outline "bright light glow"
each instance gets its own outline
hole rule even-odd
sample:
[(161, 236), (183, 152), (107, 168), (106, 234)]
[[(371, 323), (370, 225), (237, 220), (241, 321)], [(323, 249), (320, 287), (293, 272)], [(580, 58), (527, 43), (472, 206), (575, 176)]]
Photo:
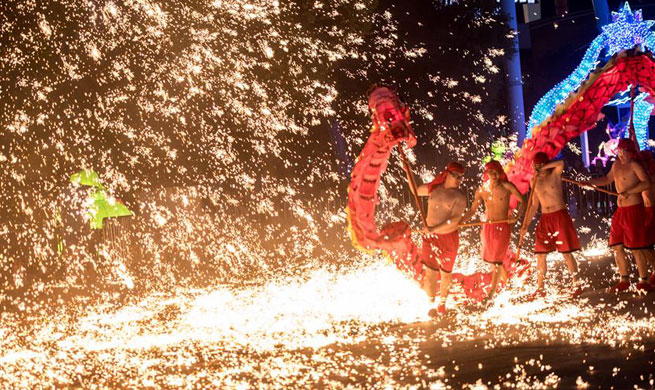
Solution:
[[(547, 278), (548, 296), (530, 302), (525, 300), (534, 287), (534, 275), (512, 279), (511, 288), (502, 291), (488, 308), (472, 308), (464, 299), (449, 302), (454, 327), (429, 327), (430, 333), (423, 332), (423, 324), (405, 325), (428, 320), (426, 315), (429, 305), (424, 293), (391, 265), (385, 265), (373, 257), (369, 263), (346, 271), (322, 269), (300, 278), (285, 278), (254, 286), (220, 286), (212, 291), (181, 289), (171, 294), (155, 294), (127, 305), (111, 303), (86, 308), (71, 316), (63, 312), (35, 322), (30, 343), (25, 345), (5, 313), (0, 333), (4, 340), (0, 348), (0, 374), (6, 383), (74, 384), (79, 376), (91, 373), (102, 376), (135, 370), (135, 375), (122, 375), (125, 385), (136, 387), (154, 386), (158, 383), (191, 385), (207, 378), (217, 387), (251, 386), (258, 379), (246, 379), (247, 373), (276, 378), (272, 383), (260, 384), (262, 388), (274, 387), (283, 381), (296, 384), (316, 383), (316, 369), (335, 375), (347, 375), (357, 366), (378, 383), (386, 383), (392, 388), (405, 388), (397, 377), (389, 377), (388, 372), (405, 372), (421, 365), (424, 357), (419, 346), (427, 342), (441, 343), (444, 347), (475, 340), (487, 349), (502, 345), (537, 342), (579, 344), (602, 344), (640, 349), (655, 327), (655, 317), (634, 318), (630, 313), (623, 315), (611, 310), (599, 310), (584, 299), (572, 300), (567, 298), (568, 291), (555, 287), (561, 275)], [(376, 343), (387, 359), (372, 359), (352, 348), (362, 342)], [(458, 368), (422, 368), (420, 374), (435, 379), (458, 375)], [(542, 388), (542, 382), (530, 377), (514, 378), (528, 388)], [(515, 364), (518, 368), (537, 365), (549, 370), (546, 363), (533, 359)], [(551, 371), (545, 381), (557, 382), (557, 374)], [(44, 370), (25, 370), (26, 367), (48, 367)], [(333, 388), (346, 388), (342, 382), (335, 382)], [(463, 263), (481, 260), (464, 258)]]

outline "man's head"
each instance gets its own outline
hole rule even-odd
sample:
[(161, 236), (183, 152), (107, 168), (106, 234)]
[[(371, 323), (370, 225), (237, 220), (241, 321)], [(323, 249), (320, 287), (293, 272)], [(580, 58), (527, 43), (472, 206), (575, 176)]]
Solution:
[(619, 159), (622, 163), (626, 163), (638, 158), (638, 152), (636, 147), (634, 143), (631, 139), (624, 138), (619, 140), (617, 154)]
[(443, 184), (447, 188), (457, 188), (461, 183), (465, 169), (462, 165), (456, 162), (450, 162), (445, 169), (438, 174), (428, 185), (428, 192), (432, 192), (432, 190), (438, 186)]
[(458, 188), (462, 181), (465, 171), (464, 166), (457, 162), (450, 162), (447, 166), (445, 171), (447, 175), (444, 182), (444, 186), (447, 188)]
[(484, 178), (485, 180), (489, 179), (492, 182), (497, 182), (500, 180), (507, 180), (507, 177), (504, 171), (502, 166), (497, 160), (492, 160), (485, 164)]
[(549, 160), (548, 155), (544, 152), (539, 152), (534, 155), (532, 163), (533, 170), (536, 172), (540, 172), (539, 171), (543, 166), (549, 162)]

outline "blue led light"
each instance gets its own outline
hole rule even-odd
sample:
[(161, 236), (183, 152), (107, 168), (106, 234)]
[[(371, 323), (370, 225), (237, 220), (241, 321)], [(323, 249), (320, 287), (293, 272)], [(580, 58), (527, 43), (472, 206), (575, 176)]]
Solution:
[(637, 10), (633, 14), (627, 1), (618, 13), (612, 11), (612, 18), (613, 22), (602, 27), (603, 33), (608, 39), (608, 55), (613, 55), (620, 51), (633, 48), (637, 45), (642, 45), (652, 33), (651, 29), (655, 21), (642, 21), (642, 10)]
[(557, 105), (561, 103), (586, 80), (591, 72), (595, 69), (599, 62), (598, 58), (601, 52), (606, 45), (606, 36), (602, 34), (594, 39), (585, 53), (583, 59), (574, 72), (554, 87), (540, 99), (533, 109), (528, 124), (528, 137), (531, 137), (531, 133), (532, 129), (547, 119), (554, 112)]
[(636, 137), (639, 144), (640, 149), (646, 149), (648, 146), (648, 124), (652, 110), (653, 110), (654, 106), (642, 99), (635, 102), (633, 117), (634, 115), (634, 124)]
[[(585, 53), (581, 62), (571, 75), (556, 85), (541, 98), (532, 110), (528, 124), (528, 138), (532, 137), (532, 130), (553, 114), (557, 105), (563, 103), (569, 95), (575, 91), (588, 77), (600, 62), (600, 57), (603, 50), (610, 56), (621, 50), (631, 49), (638, 45), (642, 45), (644, 49), (655, 51), (655, 34), (651, 29), (655, 23), (655, 21), (643, 21), (641, 9), (633, 13), (627, 1), (618, 12), (612, 12), (612, 23), (602, 27), (603, 32), (593, 40)], [(639, 143), (642, 148), (647, 144), (648, 122), (653, 106), (643, 100), (648, 95), (642, 92), (635, 103), (635, 129)], [(608, 104), (620, 104), (616, 99)]]
[[(648, 147), (648, 123), (654, 106), (644, 100), (650, 95), (642, 92), (635, 97), (634, 114), (633, 112), (635, 133), (641, 150)], [(630, 90), (633, 86), (629, 85), (626, 90), (617, 94), (618, 97), (607, 103), (606, 106), (621, 106), (628, 105), (630, 100)], [(624, 137), (629, 137), (628, 131), (626, 132)], [(630, 120), (629, 118), (627, 125), (628, 127), (630, 124)]]

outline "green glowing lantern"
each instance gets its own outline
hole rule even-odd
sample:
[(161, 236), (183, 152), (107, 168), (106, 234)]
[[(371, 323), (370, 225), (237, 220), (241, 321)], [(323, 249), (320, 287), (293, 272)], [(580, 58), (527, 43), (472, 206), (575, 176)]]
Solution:
[(491, 148), (492, 155), (487, 156), (483, 158), (482, 162), (485, 164), (492, 160), (501, 161), (505, 155), (507, 150), (507, 147), (503, 141), (504, 140), (497, 140), (492, 143)]
[(71, 175), (70, 179), (72, 183), (93, 187), (93, 189), (85, 203), (88, 207), (87, 211), (90, 218), (91, 229), (103, 229), (103, 219), (108, 218), (134, 215), (126, 206), (116, 199), (108, 195), (105, 188), (100, 181), (98, 174), (94, 171), (85, 169), (75, 174)]

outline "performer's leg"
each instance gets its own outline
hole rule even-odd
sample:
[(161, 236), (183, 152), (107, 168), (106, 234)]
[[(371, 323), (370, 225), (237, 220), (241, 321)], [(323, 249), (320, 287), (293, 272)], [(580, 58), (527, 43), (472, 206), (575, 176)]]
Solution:
[(496, 291), (500, 274), (502, 266), (501, 264), (492, 264), (492, 273), (491, 288), (487, 296), (489, 299), (493, 297)]
[(538, 253), (537, 256), (537, 290), (544, 290), (544, 279), (547, 271), (547, 267), (546, 263), (547, 253)]
[(436, 293), (437, 275), (439, 271), (436, 271), (430, 268), (426, 267), (425, 270), (426, 270), (425, 277), (423, 283), (423, 288), (429, 298), (430, 302), (434, 302)]
[(615, 258), (615, 262), (618, 268), (619, 273), (621, 277), (628, 277), (629, 273), (629, 268), (627, 260), (625, 251), (623, 245), (616, 245), (611, 247), (614, 252)]
[(651, 269), (655, 272), (655, 250), (651, 249), (647, 250), (644, 250), (645, 256), (647, 260), (648, 264), (650, 264)]
[(615, 261), (618, 268), (620, 277), (620, 281), (616, 285), (612, 287), (612, 290), (617, 291), (624, 291), (628, 289), (630, 285), (629, 270), (625, 251), (623, 245), (619, 244), (611, 247), (614, 252), (615, 257)]
[(577, 283), (579, 281), (578, 272), (578, 267), (577, 262), (575, 258), (572, 253), (564, 253), (563, 255), (568, 269), (572, 277), (574, 283)]
[(646, 251), (646, 255), (648, 262), (650, 265), (652, 272), (649, 281), (650, 284), (655, 286), (655, 250), (651, 249)]
[(646, 255), (647, 250), (633, 250), (632, 252), (636, 263), (640, 279), (644, 279), (648, 277), (648, 266), (647, 253)]
[(446, 302), (452, 278), (452, 274), (448, 272), (441, 271), (440, 276), (441, 276), (440, 287), (440, 301), (439, 306), (443, 305), (445, 307)]
[(633, 254), (636, 262), (639, 274), (639, 281), (636, 287), (638, 290), (642, 290), (646, 292), (651, 292), (654, 288), (649, 282), (648, 275), (649, 277), (648, 268), (648, 253), (652, 250), (647, 249), (645, 250), (633, 250)]
[(503, 265), (501, 265), (500, 268), (500, 277), (506, 287), (509, 277), (507, 271)]
[(564, 253), (563, 256), (566, 262), (568, 270), (572, 277), (572, 281), (571, 285), (572, 295), (577, 296), (583, 293), (584, 284), (580, 282), (579, 275), (579, 271), (576, 259), (575, 258), (572, 253)]

